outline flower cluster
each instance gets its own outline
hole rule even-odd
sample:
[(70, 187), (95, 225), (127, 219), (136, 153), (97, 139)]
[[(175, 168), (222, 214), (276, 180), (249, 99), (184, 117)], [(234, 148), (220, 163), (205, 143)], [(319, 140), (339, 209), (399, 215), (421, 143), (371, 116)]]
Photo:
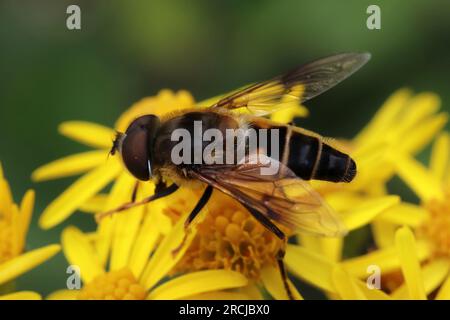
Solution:
[[(102, 219), (94, 232), (84, 232), (73, 226), (67, 227), (61, 235), (61, 246), (68, 263), (79, 267), (82, 284), (81, 290), (60, 289), (46, 298), (54, 299), (288, 299), (277, 265), (276, 255), (283, 246), (287, 252), (284, 259), (290, 278), (288, 283), (295, 299), (302, 299), (302, 294), (291, 281), (295, 278), (316, 287), (331, 299), (450, 299), (450, 137), (443, 130), (448, 116), (440, 110), (440, 99), (433, 93), (414, 94), (406, 89), (400, 89), (388, 98), (371, 120), (354, 138), (331, 141), (332, 145), (351, 154), (358, 165), (358, 175), (350, 185), (312, 181), (311, 185), (337, 213), (350, 233), (345, 237), (327, 238), (289, 232), (289, 243), (285, 244), (263, 226), (237, 201), (219, 192), (214, 192), (207, 206), (188, 229), (184, 229), (184, 221), (200, 197), (196, 190), (182, 188), (174, 194)], [(59, 128), (60, 134), (94, 149), (56, 160), (35, 170), (31, 176), (35, 182), (77, 175), (82, 175), (49, 204), (39, 218), (39, 226), (44, 229), (52, 228), (78, 211), (94, 214), (115, 208), (135, 197), (140, 200), (154, 193), (155, 185), (151, 182), (137, 182), (124, 168), (118, 156), (108, 156), (115, 131), (124, 131), (137, 116), (148, 114), (162, 116), (175, 111), (198, 108), (212, 101), (197, 104), (189, 92), (162, 90), (157, 95), (140, 100), (120, 116), (113, 129), (89, 122), (71, 121), (62, 123)], [(7, 183), (0, 169), (0, 276), (0, 285), (7, 284), (20, 274), (43, 262), (59, 251), (59, 244), (25, 252), (24, 247), (35, 194), (28, 190), (19, 206), (14, 203)], [(417, 203), (409, 203), (390, 193), (387, 185), (396, 175), (419, 197)], [(270, 115), (273, 121), (290, 124), (294, 117), (304, 116), (309, 112), (302, 106), (293, 106)], [(369, 247), (363, 240), (357, 254), (347, 255), (344, 250), (354, 239), (359, 230), (368, 230), (373, 240)], [(414, 157), (431, 143), (432, 147), (429, 167), (422, 164)], [(9, 293), (3, 298), (27, 298), (40, 297), (36, 292)], [(369, 285), (369, 280), (378, 275), (374, 286)]]

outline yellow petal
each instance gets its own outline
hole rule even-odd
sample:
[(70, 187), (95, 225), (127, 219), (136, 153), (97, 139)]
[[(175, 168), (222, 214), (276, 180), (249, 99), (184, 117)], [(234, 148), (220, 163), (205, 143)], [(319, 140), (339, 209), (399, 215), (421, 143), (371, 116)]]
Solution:
[[(182, 249), (181, 248), (175, 256), (173, 253), (175, 249), (177, 249), (182, 242), (185, 234), (184, 226), (184, 222), (187, 216), (188, 215), (183, 215), (179, 221), (168, 235), (162, 241), (153, 255), (145, 269), (142, 276), (142, 281), (144, 285), (148, 289), (152, 287), (168, 273), (179, 260), (185, 252), (193, 237), (192, 234), (195, 232), (190, 232), (187, 237)], [(157, 201), (162, 201), (162, 199)]]
[(291, 122), (297, 117), (304, 117), (308, 116), (309, 112), (307, 108), (301, 105), (294, 105), (294, 106), (283, 108), (271, 114), (270, 119), (275, 122), (282, 123), (286, 124)]
[(348, 210), (352, 208), (361, 203), (364, 199), (358, 194), (354, 192), (346, 191), (339, 191), (326, 194), (326, 192), (324, 197), (326, 201), (335, 211), (340, 212)]
[(107, 210), (106, 208), (108, 196), (107, 194), (96, 194), (80, 206), (79, 210), (80, 210), (87, 213), (98, 213)]
[(115, 131), (110, 128), (94, 123), (82, 121), (68, 121), (60, 124), (58, 130), (61, 134), (67, 137), (83, 144), (97, 148), (107, 149), (111, 148), (115, 135)]
[(322, 256), (299, 246), (289, 244), (287, 247), (286, 254), (284, 260), (288, 268), (293, 274), (311, 284), (329, 292), (335, 292), (334, 286), (331, 280), (331, 274), (334, 263), (328, 260)]
[(401, 115), (401, 121), (398, 121), (393, 128), (393, 135), (398, 134), (400, 139), (405, 133), (409, 133), (410, 129), (416, 127), (416, 125), (420, 123), (429, 116), (435, 113), (439, 110), (440, 106), (440, 101), (439, 97), (435, 94), (427, 92), (423, 92), (414, 96), (408, 103), (407, 109)]
[(375, 140), (379, 139), (380, 132), (385, 132), (395, 121), (397, 117), (401, 111), (407, 104), (412, 95), (411, 91), (407, 89), (400, 89), (395, 92), (391, 95), (377, 112), (372, 118), (368, 125), (361, 131), (355, 139), (356, 144), (367, 144)]
[(22, 291), (18, 292), (12, 293), (9, 294), (0, 296), (0, 300), (40, 300), (42, 299), (41, 295), (35, 292), (29, 291)]
[(99, 258), (96, 254), (94, 248), (83, 233), (75, 227), (68, 227), (62, 231), (61, 241), (66, 258), (71, 265), (77, 265), (80, 269), (80, 275), (83, 281), (87, 283), (94, 279), (95, 277), (104, 273), (104, 270), (99, 260)]
[(438, 292), (436, 296), (436, 300), (450, 300), (450, 274), (447, 274), (446, 278), (444, 282)]
[(59, 252), (61, 246), (54, 244), (30, 251), (5, 262), (0, 265), (0, 284), (6, 283), (11, 280), (41, 264)]
[(404, 182), (419, 196), (422, 201), (426, 202), (432, 199), (443, 199), (443, 192), (440, 183), (431, 172), (420, 163), (414, 159), (407, 156), (397, 155), (395, 159), (396, 167), (397, 172)]
[(155, 213), (153, 209), (155, 204), (160, 204), (160, 201), (155, 201), (147, 210), (147, 214), (138, 234), (130, 256), (129, 266), (134, 275), (139, 278), (140, 277), (149, 258), (151, 253), (154, 249), (160, 236), (159, 228), (156, 222)]
[(10, 210), (13, 203), (13, 199), (11, 191), (9, 184), (4, 178), (0, 178), (0, 193), (2, 196), (2, 201), (0, 201), (0, 210), (6, 219), (9, 218), (8, 215)]
[[(111, 251), (110, 266), (110, 270), (118, 270), (128, 265), (128, 261), (132, 247), (132, 246), (137, 235), (138, 228), (140, 224), (143, 212), (143, 206), (140, 206), (124, 211), (116, 215), (115, 219), (116, 219)], [(120, 190), (122, 190), (120, 197), (122, 204), (130, 201), (133, 190), (136, 183), (136, 179), (128, 174), (126, 173), (120, 176), (117, 182), (120, 184)], [(138, 190), (138, 195), (137, 200), (141, 200), (143, 198), (139, 189)]]
[(450, 148), (450, 138), (448, 133), (441, 133), (437, 138), (433, 145), (432, 151), (431, 155), (430, 168), (434, 175), (439, 181), (443, 181), (446, 174), (446, 170), (450, 169), (448, 167), (450, 159), (449, 160)]
[[(445, 279), (448, 273), (450, 265), (448, 259), (436, 259), (424, 266), (422, 272), (424, 283), (424, 287), (426, 295), (431, 294), (434, 290), (440, 286)], [(395, 299), (408, 299), (409, 295), (408, 293), (408, 289), (405, 282), (390, 295)]]
[(253, 281), (252, 281), (246, 286), (236, 289), (236, 291), (249, 297), (249, 300), (264, 300), (264, 298), (258, 285), (258, 284)]
[(410, 298), (415, 300), (422, 299), (426, 299), (426, 295), (424, 285), (420, 264), (416, 251), (417, 249), (414, 236), (411, 230), (407, 227), (401, 227), (396, 233), (395, 241), (396, 243), (397, 252), (399, 256), (402, 272), (407, 286)]
[(356, 283), (355, 279), (350, 276), (341, 266), (338, 265), (333, 268), (332, 275), (332, 280), (335, 287), (342, 300), (365, 300), (368, 298), (364, 294), (360, 288)]
[[(141, 281), (146, 288), (150, 289), (170, 271), (181, 258), (193, 239), (196, 233), (196, 227), (204, 218), (208, 211), (208, 209), (202, 211), (191, 224), (187, 232), (185, 231), (184, 224), (187, 217), (192, 208), (186, 208), (186, 213), (181, 216), (179, 220), (166, 237), (162, 241), (151, 258), (143, 273)], [(196, 199), (196, 197), (189, 189), (184, 189), (181, 191), (190, 194), (191, 199)], [(169, 197), (168, 197), (157, 200), (163, 202), (170, 201)], [(173, 253), (176, 248), (177, 250), (176, 254)]]
[[(270, 294), (274, 298), (278, 300), (289, 300), (288, 296), (281, 277), (280, 271), (278, 268), (271, 266), (265, 266), (261, 271), (261, 279), (266, 289)], [(289, 286), (293, 295), (296, 300), (304, 300), (300, 294), (292, 283), (288, 282)]]
[(312, 252), (322, 252), (322, 244), (320, 240), (317, 236), (310, 234), (303, 233), (299, 233), (297, 236), (298, 242), (303, 247), (309, 251)]
[(79, 290), (74, 290), (62, 289), (64, 290), (59, 290), (51, 293), (51, 294), (46, 297), (46, 300), (76, 300)]
[(394, 245), (395, 232), (398, 226), (393, 224), (389, 222), (382, 221), (381, 219), (375, 219), (371, 224), (372, 233), (377, 248), (383, 249), (391, 247)]
[(42, 214), (39, 220), (39, 225), (45, 229), (51, 228), (64, 220), (69, 216), (79, 207), (108, 184), (123, 169), (117, 160), (112, 159), (105, 164), (91, 171), (80, 178), (49, 204)]
[[(416, 154), (419, 151), (432, 140), (437, 133), (444, 127), (448, 120), (448, 114), (442, 113), (422, 121), (413, 127), (413, 130), (410, 130), (407, 134), (400, 137), (401, 144), (398, 148), (402, 150), (406, 153)], [(395, 145), (392, 145), (394, 154), (397, 150)]]
[(16, 203), (12, 206), (11, 213), (11, 229), (12, 233), (11, 238), (11, 249), (13, 256), (19, 255), (22, 251), (22, 247), (21, 247), (24, 242), (24, 238), (21, 232), (21, 222), (19, 210), (19, 209)]
[(20, 232), (22, 241), (19, 246), (21, 251), (23, 249), (26, 241), (26, 236), (27, 236), (30, 223), (32, 216), (34, 206), (35, 198), (35, 194), (33, 190), (28, 190), (25, 194), (21, 202), (20, 209), (20, 227), (21, 231)]
[[(103, 265), (106, 265), (107, 260), (110, 255), (113, 241), (113, 236), (116, 226), (117, 220), (121, 217), (119, 216), (125, 214), (128, 212), (122, 212), (105, 218), (101, 220), (97, 229), (98, 235), (95, 245), (100, 259)], [(106, 201), (106, 205), (102, 211), (106, 211), (111, 210), (127, 202), (131, 201), (131, 195), (134, 188), (134, 183), (128, 172), (123, 171), (116, 179)]]
[(49, 180), (76, 175), (87, 171), (103, 164), (107, 161), (108, 150), (96, 150), (72, 155), (53, 161), (34, 170), (31, 177), (33, 181), (37, 182)]
[[(395, 247), (388, 247), (390, 248), (380, 249), (361, 256), (345, 260), (342, 264), (347, 271), (359, 278), (368, 277), (367, 268), (371, 265), (377, 265), (381, 270), (382, 274), (386, 274), (392, 271), (400, 269), (400, 261)], [(430, 256), (431, 250), (428, 244), (424, 242), (417, 242), (417, 256), (421, 262)]]
[(412, 227), (417, 227), (423, 223), (427, 219), (428, 215), (428, 211), (421, 206), (416, 205), (403, 202), (388, 209), (383, 212), (378, 218), (380, 221), (384, 221), (392, 224), (401, 225), (406, 225)]
[(342, 217), (344, 223), (349, 230), (353, 230), (361, 227), (369, 223), (379, 214), (390, 207), (400, 202), (400, 198), (397, 196), (384, 196), (386, 197), (377, 198), (365, 201), (356, 207), (343, 214)]
[(332, 238), (322, 237), (318, 239), (320, 241), (322, 254), (328, 259), (335, 262), (341, 260), (343, 247), (344, 243), (343, 238)]
[(148, 299), (154, 299), (158, 300), (167, 299), (179, 299), (181, 298), (211, 291), (221, 290), (241, 287), (247, 285), (248, 281), (245, 276), (237, 272), (225, 270), (209, 270), (205, 271), (201, 271), (191, 273), (178, 277), (163, 284), (154, 290), (149, 294)]
[(179, 110), (194, 108), (195, 106), (195, 102), (192, 96), (188, 91), (182, 90), (175, 92), (165, 89), (160, 90), (156, 96), (144, 98), (132, 105), (127, 111), (123, 113), (117, 121), (115, 126), (119, 131), (123, 132), (133, 120), (140, 116), (148, 114), (153, 114), (161, 117), (171, 112)]
[(250, 297), (243, 293), (238, 292), (216, 291), (214, 292), (210, 292), (193, 295), (191, 296), (183, 297), (184, 300), (250, 300)]

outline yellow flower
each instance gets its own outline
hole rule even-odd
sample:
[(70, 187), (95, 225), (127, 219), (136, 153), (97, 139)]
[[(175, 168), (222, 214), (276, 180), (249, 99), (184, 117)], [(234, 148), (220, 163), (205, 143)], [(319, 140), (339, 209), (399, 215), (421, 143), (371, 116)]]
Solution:
[[(401, 89), (392, 94), (377, 112), (369, 123), (350, 141), (335, 141), (336, 146), (348, 151), (356, 161), (358, 168), (358, 173), (354, 181), (348, 184), (336, 184), (314, 180), (312, 184), (315, 188), (335, 210), (341, 214), (348, 228), (352, 230), (359, 228), (371, 223), (376, 243), (387, 242), (385, 232), (376, 232), (376, 229), (382, 228), (387, 218), (393, 216), (383, 211), (400, 211), (406, 216), (413, 210), (416, 218), (417, 210), (411, 209), (409, 204), (400, 203), (395, 197), (387, 195), (385, 184), (392, 178), (396, 171), (396, 154), (414, 155), (425, 147), (446, 123), (448, 114), (438, 112), (440, 105), (440, 99), (433, 93), (421, 93), (414, 96), (408, 89)], [(334, 261), (340, 261), (343, 245), (343, 239), (329, 239), (300, 235), (300, 243), (308, 248), (319, 252)], [(350, 222), (346, 216), (348, 212), (359, 212), (358, 216), (353, 214)], [(393, 229), (389, 236), (393, 240)]]
[[(400, 299), (412, 298), (417, 299), (423, 299), (438, 290), (437, 298), (444, 299), (450, 299), (450, 278), (448, 274), (450, 267), (450, 167), (450, 140), (447, 133), (442, 133), (435, 141), (432, 150), (430, 167), (427, 168), (410, 156), (402, 154), (393, 155), (396, 164), (396, 171), (409, 187), (416, 193), (420, 200), (420, 205), (403, 203), (384, 212), (379, 218), (380, 225), (373, 229), (376, 238), (383, 239), (378, 249), (368, 254), (342, 262), (344, 266), (350, 273), (358, 277), (368, 276), (365, 271), (369, 264), (374, 264), (380, 266), (384, 280), (384, 290), (391, 293), (392, 297)], [(398, 275), (401, 268), (403, 276)], [(397, 230), (402, 225), (407, 227)]]
[[(12, 281), (16, 278), (44, 262), (56, 254), (60, 249), (59, 245), (51, 245), (25, 252), (25, 247), (26, 239), (34, 205), (34, 191), (28, 190), (19, 205), (14, 202), (10, 187), (4, 176), (2, 167), (0, 163), (0, 265), (0, 287)], [(0, 299), (35, 299), (40, 297), (39, 294), (26, 291), (0, 296)]]
[(163, 279), (184, 254), (183, 249), (174, 255), (174, 250), (178, 248), (184, 237), (183, 218), (167, 234), (163, 235), (158, 219), (158, 206), (167, 206), (164, 199), (160, 199), (146, 207), (138, 207), (129, 210), (122, 215), (118, 215), (111, 219), (118, 219), (113, 237), (111, 239), (111, 249), (107, 254), (109, 261), (103, 262), (96, 249), (101, 236), (98, 232), (91, 234), (86, 234), (74, 227), (69, 227), (64, 230), (62, 236), (62, 244), (64, 253), (69, 263), (78, 267), (83, 284), (82, 290), (60, 290), (50, 295), (48, 299), (112, 299), (116, 300), (127, 299), (187, 299), (206, 298), (241, 299), (246, 296), (233, 290), (247, 285), (247, 279), (239, 273), (226, 270), (209, 270), (190, 273), (176, 276), (161, 284)]

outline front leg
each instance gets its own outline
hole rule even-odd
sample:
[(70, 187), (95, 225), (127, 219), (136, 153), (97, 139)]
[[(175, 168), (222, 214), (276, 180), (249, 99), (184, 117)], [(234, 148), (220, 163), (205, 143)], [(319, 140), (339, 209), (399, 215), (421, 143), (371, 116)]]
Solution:
[(190, 225), (192, 222), (201, 211), (207, 203), (209, 200), (211, 196), (213, 191), (213, 187), (209, 185), (208, 185), (194, 208), (188, 216), (184, 224), (185, 233), (182, 241), (172, 252), (173, 255), (176, 255), (183, 246), (185, 244), (189, 230), (188, 229)]
[(137, 202), (129, 202), (109, 211), (96, 214), (95, 218), (97, 222), (101, 221), (104, 217), (113, 215), (114, 214), (134, 207), (146, 204), (152, 201), (168, 196), (178, 190), (179, 186), (175, 184), (173, 184), (168, 187), (159, 183), (156, 186), (154, 194)]

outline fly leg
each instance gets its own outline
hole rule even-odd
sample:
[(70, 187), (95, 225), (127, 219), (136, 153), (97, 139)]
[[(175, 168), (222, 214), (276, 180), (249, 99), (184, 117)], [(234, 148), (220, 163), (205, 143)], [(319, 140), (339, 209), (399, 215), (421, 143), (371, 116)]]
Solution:
[(201, 211), (207, 203), (212, 195), (213, 187), (212, 187), (208, 185), (196, 205), (187, 218), (184, 224), (185, 233), (183, 239), (179, 245), (172, 252), (173, 255), (176, 255), (183, 246), (185, 244), (188, 234), (190, 225), (195, 218)]
[(151, 196), (145, 198), (137, 202), (129, 202), (109, 211), (96, 214), (95, 218), (97, 222), (101, 221), (104, 217), (113, 215), (114, 214), (131, 208), (146, 204), (150, 202), (167, 196), (177, 191), (179, 187), (175, 184), (173, 184), (168, 187), (160, 183), (158, 183), (155, 189), (155, 193)]
[(278, 266), (283, 283), (287, 294), (290, 300), (295, 300), (290, 287), (288, 283), (288, 279), (286, 269), (283, 261), (285, 254), (285, 250), (284, 248), (286, 244), (287, 240), (286, 236), (283, 231), (282, 231), (268, 218), (257, 210), (246, 205), (244, 205), (249, 212), (265, 227), (279, 238), (283, 243), (282, 248), (276, 253), (276, 257)]
[(139, 181), (136, 181), (135, 185), (134, 186), (131, 198), (131, 202), (135, 202), (136, 201), (137, 193), (139, 185)]

